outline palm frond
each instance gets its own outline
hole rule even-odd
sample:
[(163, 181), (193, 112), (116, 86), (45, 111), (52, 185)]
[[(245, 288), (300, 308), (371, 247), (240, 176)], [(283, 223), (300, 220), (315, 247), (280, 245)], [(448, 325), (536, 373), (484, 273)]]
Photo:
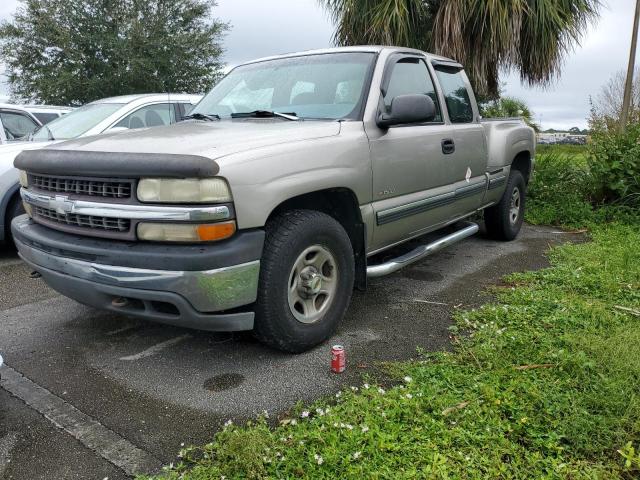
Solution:
[(598, 16), (602, 0), (319, 0), (331, 13), (336, 24), (335, 42), (340, 45), (369, 44), (398, 45), (422, 49), (453, 58), (464, 64), (477, 92), (482, 95), (497, 95), (499, 88), (499, 75), (502, 71), (517, 70), (524, 83), (547, 86), (560, 72), (565, 57), (582, 40), (587, 28)]

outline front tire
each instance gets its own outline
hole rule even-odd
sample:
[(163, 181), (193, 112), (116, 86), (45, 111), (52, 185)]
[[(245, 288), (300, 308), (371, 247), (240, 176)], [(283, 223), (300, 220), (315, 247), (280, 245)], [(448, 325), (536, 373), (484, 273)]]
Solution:
[(343, 227), (333, 218), (323, 213), (309, 210), (293, 210), (277, 216), (267, 224), (265, 244), (261, 264), (254, 333), (259, 340), (274, 348), (294, 353), (303, 352), (327, 339), (335, 330), (346, 311), (352, 294), (354, 279), (354, 257), (351, 242)]
[(19, 195), (13, 198), (9, 203), (5, 216), (5, 239), (8, 244), (12, 244), (13, 241), (11, 233), (11, 224), (12, 220), (18, 216), (23, 215), (25, 212), (21, 199), (20, 199)]
[(509, 177), (503, 196), (498, 204), (485, 210), (484, 217), (487, 233), (491, 238), (504, 241), (510, 241), (516, 238), (523, 224), (526, 200), (526, 186), (524, 178), (521, 172), (517, 170), (512, 170)]

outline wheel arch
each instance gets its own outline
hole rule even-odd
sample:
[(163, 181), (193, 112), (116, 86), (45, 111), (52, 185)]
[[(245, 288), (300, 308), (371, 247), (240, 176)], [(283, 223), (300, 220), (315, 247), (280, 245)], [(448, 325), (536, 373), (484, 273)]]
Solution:
[(366, 226), (363, 221), (357, 196), (351, 189), (344, 187), (339, 187), (319, 190), (298, 195), (290, 198), (277, 205), (270, 213), (267, 219), (267, 223), (273, 218), (287, 211), (302, 209), (320, 211), (330, 216), (340, 223), (349, 237), (353, 248), (355, 263), (355, 287), (361, 290), (366, 289)]
[(8, 189), (0, 200), (0, 242), (6, 240), (9, 236), (10, 224), (7, 224), (7, 219), (9, 215), (9, 209), (13, 204), (14, 201), (19, 201), (20, 197), (19, 191), (20, 187), (19, 182)]
[(511, 170), (517, 170), (521, 172), (525, 180), (525, 183), (528, 185), (532, 171), (532, 162), (531, 153), (525, 150), (520, 152), (516, 154), (511, 164)]

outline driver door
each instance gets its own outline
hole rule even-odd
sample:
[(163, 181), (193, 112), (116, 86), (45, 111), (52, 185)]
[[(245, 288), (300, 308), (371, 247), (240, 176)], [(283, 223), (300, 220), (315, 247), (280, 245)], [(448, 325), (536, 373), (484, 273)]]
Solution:
[(454, 137), (453, 126), (444, 122), (441, 103), (430, 71), (423, 57), (403, 54), (390, 57), (384, 74), (380, 108), (388, 111), (394, 98), (399, 95), (414, 94), (427, 94), (436, 104), (436, 116), (432, 122), (399, 125), (384, 129), (370, 125), (366, 131), (369, 138), (373, 172), (373, 205), (376, 221), (371, 250), (377, 250), (415, 235), (449, 218), (452, 172), (449, 166), (453, 152), (447, 147)]

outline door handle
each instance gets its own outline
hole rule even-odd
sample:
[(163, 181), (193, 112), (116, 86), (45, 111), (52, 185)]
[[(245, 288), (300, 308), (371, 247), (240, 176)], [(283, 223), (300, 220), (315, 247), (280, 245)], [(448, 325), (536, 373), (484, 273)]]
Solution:
[(455, 144), (453, 140), (451, 139), (443, 139), (441, 143), (442, 150), (443, 154), (451, 154), (455, 152)]

